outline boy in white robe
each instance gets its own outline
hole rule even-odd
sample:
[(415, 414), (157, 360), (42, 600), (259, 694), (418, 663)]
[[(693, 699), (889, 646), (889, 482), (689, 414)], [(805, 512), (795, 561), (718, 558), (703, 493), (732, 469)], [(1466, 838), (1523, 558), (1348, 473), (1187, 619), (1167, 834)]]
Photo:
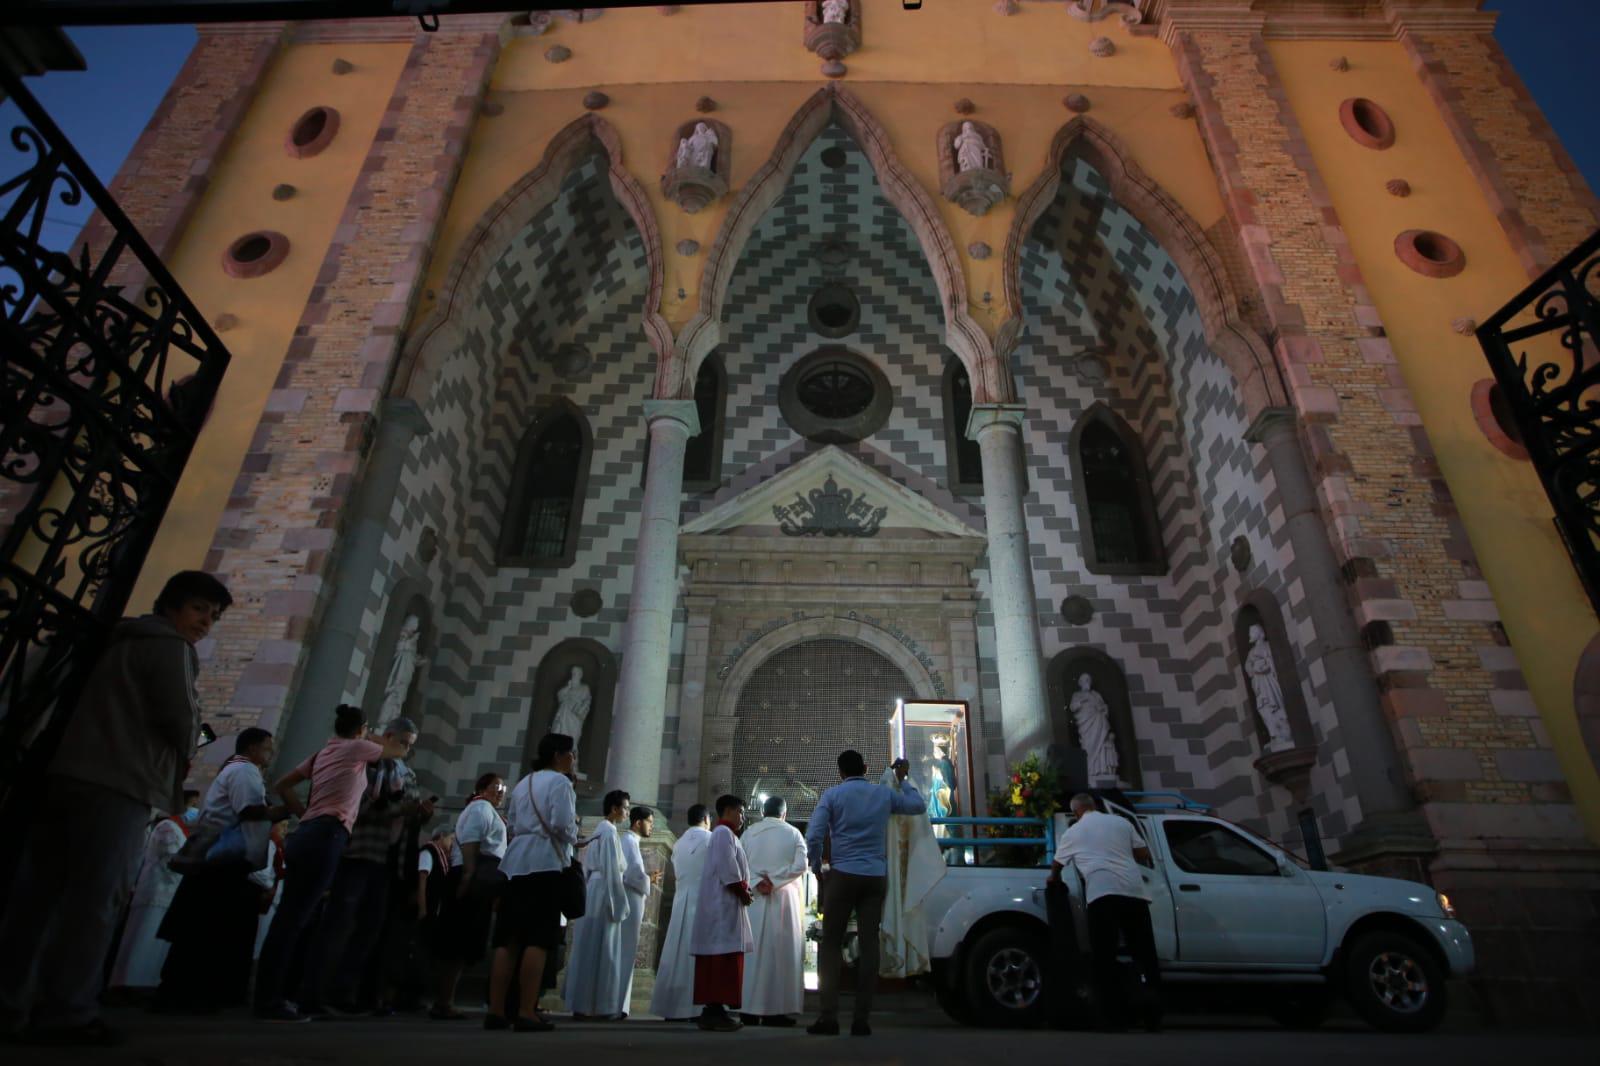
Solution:
[(659, 880), (659, 875), (647, 872), (639, 841), (652, 835), (654, 823), (654, 812), (648, 807), (641, 806), (630, 809), (629, 829), (620, 835), (625, 865), (623, 879), (629, 902), (629, 912), (621, 937), (621, 961), (626, 973), (626, 987), (622, 997), (620, 1013), (625, 1017), (631, 1008), (632, 984), (643, 917), (651, 888)]
[(179, 852), (199, 817), (199, 793), (195, 790), (184, 790), (185, 809), (181, 815), (163, 817), (153, 825), (147, 838), (143, 863), (139, 871), (121, 941), (109, 985), (109, 989), (153, 989), (160, 984), (160, 972), (170, 945), (156, 935), (182, 877), (168, 867), (169, 860)]
[(755, 896), (749, 912), (755, 946), (746, 959), (741, 1010), (745, 1024), (792, 1027), (803, 1006), (803, 878), (807, 868), (807, 850), (803, 835), (786, 821), (786, 800), (770, 796), (763, 805), (763, 819), (747, 829), (740, 841), (748, 860)]
[(711, 839), (709, 808), (696, 803), (688, 810), (688, 826), (674, 846), (671, 859), (674, 873), (675, 892), (650, 1007), (651, 1013), (670, 1020), (687, 1020), (695, 1013), (693, 1008), (694, 959), (690, 952), (690, 941), (698, 904), (699, 886)]
[(604, 798), (605, 817), (582, 855), (582, 863), (586, 877), (585, 915), (574, 923), (571, 954), (561, 995), (576, 1020), (615, 1018), (621, 1014), (631, 976), (631, 957), (625, 973), (622, 964), (623, 930), (630, 912), (627, 890), (624, 885), (625, 861), (617, 826), (626, 821), (631, 804), (627, 792), (613, 791)]
[(694, 1002), (704, 1007), (697, 1024), (707, 1031), (737, 1031), (743, 1024), (727, 1010), (741, 1007), (745, 955), (754, 946), (747, 909), (755, 896), (749, 885), (749, 865), (736, 833), (743, 825), (743, 802), (735, 796), (725, 795), (716, 800), (717, 818), (700, 884), (697, 912), (689, 950), (695, 957)]

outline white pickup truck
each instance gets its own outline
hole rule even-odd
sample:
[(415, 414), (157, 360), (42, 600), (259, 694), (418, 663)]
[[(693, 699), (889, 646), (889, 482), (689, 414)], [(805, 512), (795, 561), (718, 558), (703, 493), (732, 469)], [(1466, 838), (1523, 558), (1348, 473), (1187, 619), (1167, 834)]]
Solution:
[[(1475, 962), (1472, 941), (1445, 896), (1420, 883), (1340, 872), (1310, 870), (1277, 846), (1182, 799), (1138, 801), (1134, 810), (1107, 803), (1107, 809), (1133, 821), (1150, 849), (1154, 867), (1144, 871), (1163, 982), (1244, 983), (1268, 986), (1260, 997), (1285, 1024), (1314, 1025), (1331, 995), (1342, 993), (1371, 1025), (1388, 1031), (1423, 1031), (1438, 1024), (1446, 1005), (1445, 979), (1470, 973)], [(1070, 897), (1072, 940), (1058, 927), (1057, 955), (1070, 954), (1068, 965), (1051, 967), (1051, 936), (1046, 917), (1046, 869), (954, 865), (924, 901), (938, 1001), (948, 1014), (966, 1024), (1025, 1027), (1046, 1020), (1048, 975), (1064, 974), (1076, 990), (1086, 974), (1087, 935), (1081, 881), (1070, 869), (1063, 876)], [(1065, 816), (1057, 815), (1053, 833), (1065, 829)]]

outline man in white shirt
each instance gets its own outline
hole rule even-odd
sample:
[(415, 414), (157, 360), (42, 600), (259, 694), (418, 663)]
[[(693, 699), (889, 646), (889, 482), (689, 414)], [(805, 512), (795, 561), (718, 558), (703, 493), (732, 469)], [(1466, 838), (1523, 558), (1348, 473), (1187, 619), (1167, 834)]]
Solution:
[(629, 902), (629, 914), (622, 931), (618, 962), (626, 976), (626, 985), (622, 1000), (622, 1013), (625, 1018), (631, 1007), (632, 982), (644, 914), (650, 891), (660, 878), (660, 873), (647, 871), (639, 842), (653, 835), (654, 813), (649, 807), (639, 806), (630, 809), (629, 830), (620, 834), (625, 865), (623, 879)]
[(740, 843), (746, 851), (755, 897), (748, 912), (755, 944), (747, 959), (743, 982), (741, 1012), (745, 1023), (787, 1027), (795, 1025), (804, 999), (803, 972), (804, 925), (803, 878), (807, 869), (807, 850), (804, 836), (786, 821), (786, 801), (774, 795), (763, 802), (763, 818), (745, 831)]
[[(1082, 792), (1069, 801), (1074, 820), (1059, 841), (1048, 881), (1058, 883), (1064, 868), (1071, 863), (1083, 878), (1096, 989), (1106, 1024), (1114, 1028), (1124, 1027), (1136, 1008), (1145, 1027), (1152, 1031), (1159, 1029), (1161, 1013), (1158, 965), (1149, 910), (1150, 900), (1139, 866), (1152, 866), (1150, 852), (1131, 821), (1120, 816), (1096, 811), (1094, 797)], [(1119, 940), (1125, 941), (1139, 976), (1141, 991), (1138, 1005), (1126, 1004), (1118, 974), (1117, 955)]]
[(670, 1020), (688, 1020), (693, 1014), (693, 988), (695, 963), (690, 951), (691, 934), (696, 920), (699, 886), (711, 839), (709, 810), (705, 805), (695, 804), (689, 808), (686, 829), (674, 846), (672, 856), (675, 888), (673, 902), (650, 1008), (652, 1013)]

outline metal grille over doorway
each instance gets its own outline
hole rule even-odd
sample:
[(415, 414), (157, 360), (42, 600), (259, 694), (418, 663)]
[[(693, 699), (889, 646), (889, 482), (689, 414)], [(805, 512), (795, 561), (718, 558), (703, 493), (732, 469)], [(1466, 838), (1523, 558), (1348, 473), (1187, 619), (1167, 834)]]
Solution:
[(849, 640), (817, 638), (775, 653), (755, 670), (739, 694), (736, 709), (738, 721), (733, 748), (733, 792), (750, 801), (764, 793), (786, 798), (792, 820), (808, 819), (821, 792), (838, 781), (837, 755), (849, 747), (865, 756), (870, 778), (879, 775), (888, 763), (888, 722), (898, 698), (913, 698), (914, 689), (898, 666), (872, 649)]

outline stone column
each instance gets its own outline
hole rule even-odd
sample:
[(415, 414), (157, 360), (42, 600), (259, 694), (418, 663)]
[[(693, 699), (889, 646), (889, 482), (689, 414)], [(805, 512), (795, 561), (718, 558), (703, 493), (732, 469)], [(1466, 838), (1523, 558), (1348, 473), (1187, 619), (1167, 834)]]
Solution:
[(974, 404), (966, 431), (980, 446), (984, 488), (991, 604), (994, 621), (1002, 717), (1007, 759), (1018, 759), (1035, 752), (1042, 754), (1051, 740), (1034, 586), (1023, 505), (1024, 489), (1021, 429), (1025, 411), (1020, 404)]
[(628, 790), (635, 803), (657, 804), (661, 797), (660, 766), (672, 619), (677, 590), (677, 550), (686, 441), (701, 430), (693, 400), (647, 400), (644, 407), (649, 428), (649, 453), (627, 621), (624, 634), (612, 737), (604, 779), (608, 787)]
[(710, 648), (712, 613), (717, 599), (712, 596), (686, 594), (684, 598), (687, 615), (684, 648), (684, 662), (680, 684), (676, 775), (671, 784), (672, 814), (680, 816), (693, 804), (700, 801), (700, 776), (706, 708), (705, 703), (706, 682), (710, 666)]
[(1347, 602), (1341, 572), (1319, 510), (1308, 467), (1299, 443), (1295, 413), (1288, 408), (1270, 408), (1258, 416), (1246, 432), (1246, 440), (1264, 446), (1283, 507), (1285, 527), (1318, 638), (1332, 702), (1351, 761), (1350, 784), (1362, 804), (1363, 825), (1394, 821), (1416, 807), (1401, 768), (1394, 738), (1385, 715), (1375, 675)]
[(277, 767), (290, 769), (318, 749), (332, 728), (332, 710), (343, 699), (358, 635), (403, 466), (414, 437), (427, 434), (432, 429), (415, 399), (392, 397), (382, 401), (376, 432), (358, 488), (349, 504), (346, 530), (328, 582), (331, 592), (329, 604), (312, 638), (301, 680), (286, 722), (277, 731)]

